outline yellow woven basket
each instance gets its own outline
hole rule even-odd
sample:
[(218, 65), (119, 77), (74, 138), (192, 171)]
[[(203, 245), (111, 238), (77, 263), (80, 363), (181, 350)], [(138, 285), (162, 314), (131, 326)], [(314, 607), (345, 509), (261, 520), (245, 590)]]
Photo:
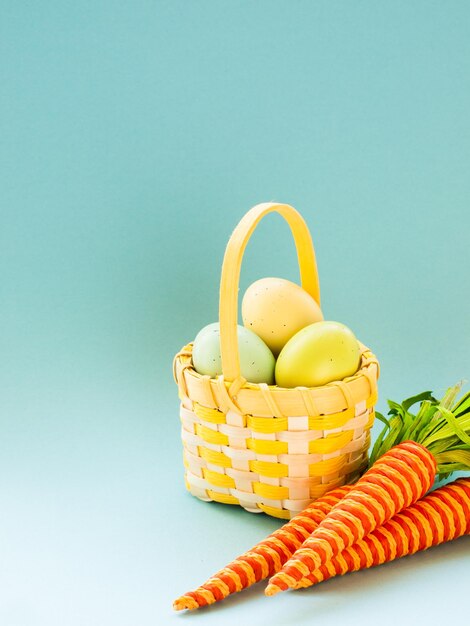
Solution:
[(308, 227), (299, 213), (290, 205), (268, 203), (255, 206), (244, 216), (232, 234), (227, 246), (223, 262), (220, 287), (219, 312), (223, 374), (215, 379), (198, 374), (192, 366), (192, 343), (185, 346), (174, 358), (174, 374), (179, 390), (186, 487), (193, 495), (203, 500), (239, 505), (251, 512), (262, 512), (287, 520), (330, 489), (355, 480), (365, 468), (377, 396), (378, 360), (362, 343), (361, 366), (355, 375), (320, 387), (287, 389), (273, 385), (248, 383), (240, 374), (237, 335), (238, 290), (242, 258), (248, 241), (259, 221), (268, 213), (277, 212), (288, 222), (296, 245), (302, 287), (320, 303), (319, 284), (314, 250)]

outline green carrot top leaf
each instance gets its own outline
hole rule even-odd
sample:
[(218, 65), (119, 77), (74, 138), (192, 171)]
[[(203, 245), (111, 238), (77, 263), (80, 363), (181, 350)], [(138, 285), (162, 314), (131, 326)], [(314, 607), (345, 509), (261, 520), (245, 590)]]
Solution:
[[(369, 467), (389, 449), (403, 441), (412, 440), (425, 446), (434, 456), (437, 462), (439, 476), (447, 476), (455, 471), (470, 470), (470, 391), (457, 400), (462, 384), (458, 383), (447, 390), (441, 400), (436, 399), (429, 390), (404, 400), (401, 404), (391, 400), (387, 401), (390, 409), (387, 418), (380, 413), (376, 413), (378, 419), (384, 423), (384, 427), (377, 438), (370, 457)], [(414, 413), (411, 409), (419, 403), (419, 409)]]

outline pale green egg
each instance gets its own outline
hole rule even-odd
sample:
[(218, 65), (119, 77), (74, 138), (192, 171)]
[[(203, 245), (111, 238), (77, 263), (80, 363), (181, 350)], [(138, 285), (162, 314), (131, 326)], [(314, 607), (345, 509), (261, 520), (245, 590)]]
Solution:
[(219, 333), (219, 324), (220, 323), (216, 322), (215, 323), (211, 323), (203, 327), (197, 334), (194, 341), (195, 343), (198, 339), (198, 338), (207, 332), (214, 332)]
[[(259, 336), (245, 327), (238, 325), (237, 329), (241, 374), (248, 382), (274, 384), (274, 377), (275, 359), (271, 351)], [(192, 355), (193, 366), (198, 373), (212, 377), (222, 374), (222, 369), (220, 343), (220, 330), (218, 322), (208, 325), (199, 331), (194, 341)]]

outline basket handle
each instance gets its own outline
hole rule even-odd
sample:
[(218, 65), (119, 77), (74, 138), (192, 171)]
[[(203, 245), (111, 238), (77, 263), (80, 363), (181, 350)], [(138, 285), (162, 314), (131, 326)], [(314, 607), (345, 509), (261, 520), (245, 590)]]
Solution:
[(237, 332), (239, 280), (243, 255), (247, 244), (256, 227), (263, 217), (272, 212), (277, 212), (286, 220), (290, 227), (296, 246), (302, 288), (306, 291), (320, 304), (320, 292), (318, 274), (313, 243), (307, 226), (301, 215), (291, 205), (272, 203), (263, 203), (255, 206), (245, 214), (233, 232), (227, 245), (223, 261), (219, 297), (219, 313), (222, 367), (224, 379), (230, 382), (241, 379), (240, 372)]

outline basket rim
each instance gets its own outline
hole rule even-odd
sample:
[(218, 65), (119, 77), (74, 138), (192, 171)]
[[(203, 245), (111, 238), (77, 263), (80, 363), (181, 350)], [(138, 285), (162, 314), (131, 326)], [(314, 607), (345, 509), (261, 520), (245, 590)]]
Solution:
[[(371, 365), (377, 366), (377, 379), (379, 378), (380, 372), (380, 366), (377, 357), (369, 348), (359, 341), (361, 352), (361, 361), (360, 366), (354, 374), (341, 379), (335, 380), (325, 384), (311, 387), (299, 386), (289, 388), (280, 386), (276, 384), (270, 385), (266, 383), (256, 383), (250, 382), (241, 377), (239, 382), (238, 389), (247, 389), (253, 391), (261, 391), (263, 389), (282, 391), (284, 393), (293, 392), (298, 393), (299, 390), (318, 391), (329, 389), (342, 383), (347, 384), (355, 381), (364, 376), (368, 377), (365, 373)], [(228, 385), (232, 384), (225, 380), (223, 374), (213, 377), (199, 373), (194, 369), (191, 358), (192, 354), (193, 342), (190, 342), (182, 347), (180, 351), (178, 351), (173, 360), (173, 378), (178, 385), (176, 370), (176, 364), (178, 360), (188, 360), (189, 362), (184, 363), (184, 370), (191, 376), (201, 381), (208, 378), (211, 380), (222, 380)]]

